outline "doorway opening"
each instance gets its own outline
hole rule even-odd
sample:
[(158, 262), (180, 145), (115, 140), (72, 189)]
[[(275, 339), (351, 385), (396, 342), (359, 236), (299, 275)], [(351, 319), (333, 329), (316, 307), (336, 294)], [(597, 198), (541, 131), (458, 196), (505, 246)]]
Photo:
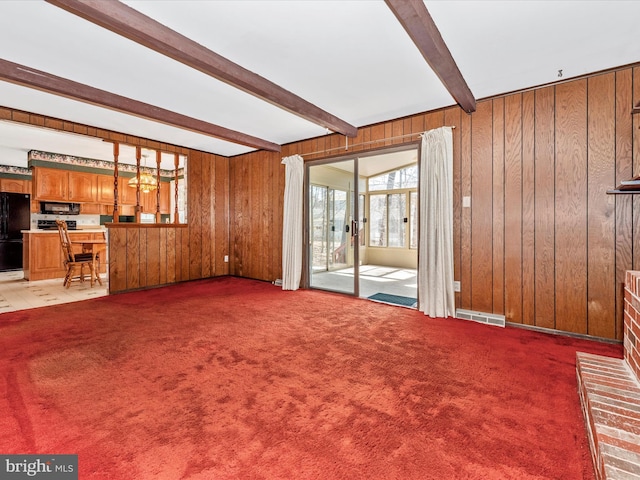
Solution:
[(307, 284), (312, 288), (334, 291), (413, 308), (417, 307), (418, 188), (418, 145), (406, 145), (400, 148), (379, 151), (366, 156), (348, 157), (327, 161), (307, 162), (307, 207), (306, 211), (307, 269)]

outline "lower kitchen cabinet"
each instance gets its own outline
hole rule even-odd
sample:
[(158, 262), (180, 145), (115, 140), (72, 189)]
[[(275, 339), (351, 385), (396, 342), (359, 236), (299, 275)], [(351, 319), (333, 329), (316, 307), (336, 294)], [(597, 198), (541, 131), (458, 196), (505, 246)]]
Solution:
[[(24, 278), (31, 281), (60, 278), (64, 278), (66, 272), (63, 261), (64, 259), (60, 243), (58, 231), (30, 231), (23, 234), (23, 266)], [(71, 241), (94, 240), (103, 239), (103, 232), (69, 231)], [(100, 274), (107, 273), (106, 250), (101, 255), (105, 257), (100, 261)], [(82, 247), (78, 246), (78, 254)], [(88, 272), (86, 281), (89, 281)]]

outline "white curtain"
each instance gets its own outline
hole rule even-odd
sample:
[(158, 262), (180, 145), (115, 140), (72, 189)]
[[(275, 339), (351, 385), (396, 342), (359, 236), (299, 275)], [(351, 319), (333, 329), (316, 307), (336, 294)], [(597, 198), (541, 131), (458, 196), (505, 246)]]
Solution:
[(442, 127), (422, 133), (420, 175), (420, 219), (418, 276), (420, 305), (419, 310), (432, 317), (440, 317), (455, 316), (454, 276), (453, 271), (453, 178), (452, 127)]
[(285, 165), (285, 181), (283, 225), (282, 269), (283, 273), (282, 284), (282, 290), (297, 290), (300, 284), (302, 265), (303, 221), (303, 190), (304, 168), (303, 158), (299, 155), (293, 155), (282, 159), (281, 163)]

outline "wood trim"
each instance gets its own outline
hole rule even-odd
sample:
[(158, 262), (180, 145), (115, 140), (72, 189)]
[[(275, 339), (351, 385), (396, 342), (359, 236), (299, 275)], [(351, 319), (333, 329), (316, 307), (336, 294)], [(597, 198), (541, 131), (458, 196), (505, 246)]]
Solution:
[(150, 228), (163, 228), (167, 229), (178, 228), (187, 228), (189, 224), (176, 224), (172, 223), (166, 224), (150, 224), (142, 223), (122, 222), (114, 223), (109, 222), (104, 224), (105, 227), (109, 229), (127, 229)]
[(289, 91), (225, 58), (136, 10), (120, 2), (100, 2), (81, 0), (46, 0), (51, 4), (56, 6), (186, 65), (319, 125), (350, 137), (356, 136), (357, 128), (305, 100)]
[(91, 104), (96, 105), (176, 127), (181, 128), (235, 143), (265, 150), (279, 152), (280, 146), (269, 141), (248, 135), (200, 120), (126, 97), (115, 94), (22, 65), (0, 59), (0, 79), (20, 85)]
[(454, 60), (439, 31), (422, 0), (384, 0), (412, 39), (427, 62), (452, 96), (464, 111), (470, 113), (476, 111), (476, 101)]

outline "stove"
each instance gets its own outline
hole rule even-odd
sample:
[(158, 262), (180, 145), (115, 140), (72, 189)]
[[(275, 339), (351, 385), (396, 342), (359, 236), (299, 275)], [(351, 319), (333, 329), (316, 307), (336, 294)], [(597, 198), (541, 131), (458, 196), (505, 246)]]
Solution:
[[(55, 220), (37, 220), (37, 228), (44, 230), (57, 230), (57, 225)], [(67, 230), (76, 230), (77, 226), (76, 221), (72, 220), (67, 220)]]

